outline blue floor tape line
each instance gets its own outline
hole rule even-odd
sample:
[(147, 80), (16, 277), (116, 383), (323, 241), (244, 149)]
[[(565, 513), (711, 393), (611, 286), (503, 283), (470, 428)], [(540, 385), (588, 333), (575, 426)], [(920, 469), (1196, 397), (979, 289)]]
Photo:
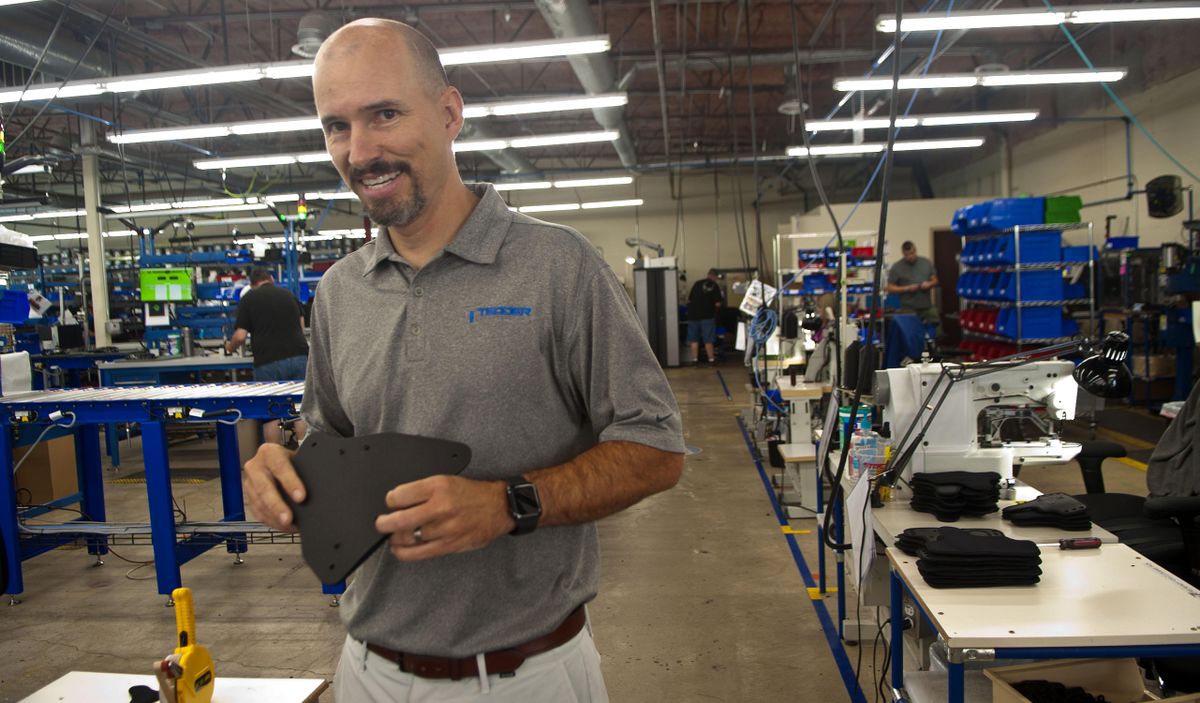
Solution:
[(716, 370), (716, 374), (722, 385), (725, 394), (728, 400), (732, 400), (733, 398), (720, 370)]
[[(849, 658), (838, 635), (838, 631), (823, 601), (819, 600), (811, 600), (820, 622), (827, 642), (852, 703), (866, 703), (866, 699)], [(742, 417), (740, 415), (736, 418), (748, 449), (757, 469), (765, 490), (770, 500), (777, 519), (781, 527), (788, 524), (782, 508), (776, 499), (770, 480), (750, 438)], [(807, 588), (816, 587), (813, 577), (793, 535), (784, 535), (798, 569)]]

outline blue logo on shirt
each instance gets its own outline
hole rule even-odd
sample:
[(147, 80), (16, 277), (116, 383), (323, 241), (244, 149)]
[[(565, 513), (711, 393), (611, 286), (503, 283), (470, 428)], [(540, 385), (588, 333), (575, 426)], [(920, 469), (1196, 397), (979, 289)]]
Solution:
[(472, 309), (468, 311), (469, 324), (474, 324), (477, 318), (492, 317), (528, 317), (532, 316), (533, 309), (529, 307), (495, 306), (486, 306)]

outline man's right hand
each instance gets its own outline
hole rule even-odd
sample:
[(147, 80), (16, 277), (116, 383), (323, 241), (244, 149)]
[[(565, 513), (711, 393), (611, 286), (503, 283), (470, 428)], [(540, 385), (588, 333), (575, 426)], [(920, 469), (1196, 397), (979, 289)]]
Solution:
[(244, 494), (251, 512), (264, 524), (273, 529), (286, 532), (296, 532), (292, 513), (279, 490), (286, 491), (297, 504), (304, 501), (306, 495), (305, 488), (295, 471), (291, 460), (295, 453), (277, 444), (268, 443), (261, 446), (255, 456), (245, 464), (243, 478)]

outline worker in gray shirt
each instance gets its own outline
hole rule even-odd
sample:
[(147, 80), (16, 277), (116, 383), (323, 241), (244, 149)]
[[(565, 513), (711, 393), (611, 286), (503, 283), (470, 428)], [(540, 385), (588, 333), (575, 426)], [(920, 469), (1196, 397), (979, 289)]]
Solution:
[(898, 294), (902, 311), (918, 314), (926, 324), (938, 325), (939, 319), (938, 310), (932, 301), (930, 291), (938, 285), (938, 279), (932, 264), (927, 258), (918, 256), (915, 244), (910, 241), (905, 241), (902, 246), (902, 259), (892, 264), (888, 272), (887, 293)]
[[(390, 510), (374, 523), (389, 540), (359, 567), (342, 602), (342, 619), (348, 630), (334, 684), (338, 701), (607, 701), (607, 696), (584, 607), (598, 592), (600, 559), (595, 522), (675, 484), (682, 474), (684, 447), (678, 407), (620, 282), (593, 245), (574, 231), (514, 213), (490, 186), (468, 187), (461, 181), (451, 145), (463, 127), (463, 99), (448, 83), (435, 49), (419, 32), (397, 21), (370, 19), (349, 23), (324, 41), (316, 60), (312, 87), (332, 162), (380, 228), (376, 239), (333, 266), (324, 276), (313, 310), (310, 358), (301, 413), (314, 430), (348, 437), (397, 431), (463, 442), (472, 448), (472, 462), (460, 476), (439, 476), (397, 486), (385, 496)], [(292, 515), (279, 493), (306, 498), (287, 449), (265, 446), (245, 467), (246, 494), (253, 513), (274, 529), (292, 530)]]

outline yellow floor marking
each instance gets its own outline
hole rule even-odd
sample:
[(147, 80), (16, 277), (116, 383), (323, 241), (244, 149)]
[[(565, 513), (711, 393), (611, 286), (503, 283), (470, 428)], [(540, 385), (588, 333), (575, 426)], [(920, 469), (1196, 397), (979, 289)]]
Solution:
[(1150, 449), (1155, 448), (1156, 444), (1107, 428), (1097, 428), (1097, 434), (1138, 449)]
[(1115, 459), (1118, 461), (1142, 471), (1147, 471), (1147, 464), (1127, 457), (1122, 457)]
[(811, 600), (822, 600), (824, 596), (837, 593), (837, 589), (832, 587), (826, 589), (825, 594), (821, 593), (819, 588), (815, 587), (806, 589)]
[(783, 534), (788, 535), (805, 535), (813, 533), (811, 530), (799, 530), (795, 529), (790, 526), (781, 526), (781, 530)]

